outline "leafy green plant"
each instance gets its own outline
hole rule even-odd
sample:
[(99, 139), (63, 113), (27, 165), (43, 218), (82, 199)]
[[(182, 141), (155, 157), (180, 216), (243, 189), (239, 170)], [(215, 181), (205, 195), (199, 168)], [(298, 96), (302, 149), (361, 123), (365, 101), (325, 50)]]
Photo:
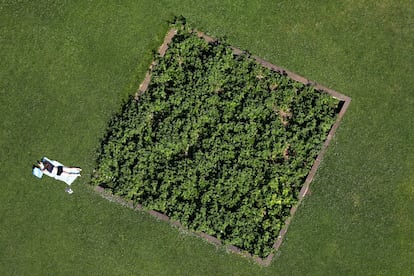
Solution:
[(264, 67), (245, 54), (237, 55), (224, 43), (213, 42), (209, 43), (184, 29), (180, 29), (163, 57), (157, 56), (148, 90), (137, 99), (131, 98), (113, 118), (99, 150), (96, 169), (92, 182), (108, 189), (114, 193), (141, 204), (148, 209), (153, 209), (164, 213), (191, 229), (205, 232), (260, 257), (266, 257), (272, 250), (272, 246), (292, 206), (296, 203), (300, 189), (335, 119), (339, 102), (331, 96)]

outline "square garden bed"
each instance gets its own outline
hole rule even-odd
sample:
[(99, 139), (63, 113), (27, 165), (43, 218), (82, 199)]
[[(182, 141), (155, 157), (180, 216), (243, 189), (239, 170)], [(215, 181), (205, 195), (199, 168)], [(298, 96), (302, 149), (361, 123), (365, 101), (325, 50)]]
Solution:
[(268, 264), (281, 242), (294, 212), (305, 194), (320, 162), (324, 151), (350, 102), (349, 98), (342, 95), (199, 32), (181, 26), (169, 32), (136, 96), (125, 103), (118, 114), (113, 117), (100, 147), (92, 183), (121, 198), (163, 217), (218, 243), (227, 245), (229, 249), (251, 256), (263, 264)]

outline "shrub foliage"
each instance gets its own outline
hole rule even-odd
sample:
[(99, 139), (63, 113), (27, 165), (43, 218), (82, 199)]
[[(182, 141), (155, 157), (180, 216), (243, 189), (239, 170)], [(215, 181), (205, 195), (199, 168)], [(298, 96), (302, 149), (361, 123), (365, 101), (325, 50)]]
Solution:
[(336, 118), (339, 102), (327, 94), (263, 67), (246, 54), (235, 55), (225, 43), (213, 42), (209, 43), (190, 32), (180, 30), (171, 43), (164, 57), (156, 56), (149, 88), (138, 99), (132, 98), (124, 104), (121, 111), (112, 118), (98, 153), (97, 165), (92, 182), (143, 206), (166, 214), (190, 229), (207, 233), (260, 257), (266, 257), (272, 250), (272, 246), (292, 206), (297, 202), (298, 194), (323, 143)]

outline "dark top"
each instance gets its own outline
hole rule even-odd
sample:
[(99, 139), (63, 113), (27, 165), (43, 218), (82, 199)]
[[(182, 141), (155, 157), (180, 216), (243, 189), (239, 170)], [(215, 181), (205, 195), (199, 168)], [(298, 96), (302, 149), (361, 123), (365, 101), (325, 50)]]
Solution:
[[(52, 173), (53, 170), (55, 166), (51, 163), (45, 160), (42, 161), (45, 169), (50, 173)], [(63, 170), (63, 166), (57, 166), (57, 174), (58, 176), (62, 174)]]
[(43, 161), (44, 168), (50, 173), (52, 173), (54, 167), (52, 163), (51, 165), (51, 163), (47, 161)]

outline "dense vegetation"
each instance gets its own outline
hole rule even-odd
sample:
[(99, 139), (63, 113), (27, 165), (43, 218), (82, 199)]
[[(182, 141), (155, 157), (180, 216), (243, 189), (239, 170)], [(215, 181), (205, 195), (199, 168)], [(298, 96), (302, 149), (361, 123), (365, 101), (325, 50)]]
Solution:
[(142, 204), (146, 208), (161, 211), (191, 229), (207, 233), (256, 255), (263, 257), (268, 255), (290, 209), (296, 203), (299, 191), (336, 117), (339, 102), (327, 94), (263, 67), (246, 54), (236, 56), (226, 44), (216, 42), (210, 43), (187, 31), (178, 31), (164, 57), (157, 57), (149, 88), (137, 100), (132, 98), (124, 104), (121, 112), (113, 117), (106, 136), (102, 142), (93, 183), (110, 189), (113, 193)]

